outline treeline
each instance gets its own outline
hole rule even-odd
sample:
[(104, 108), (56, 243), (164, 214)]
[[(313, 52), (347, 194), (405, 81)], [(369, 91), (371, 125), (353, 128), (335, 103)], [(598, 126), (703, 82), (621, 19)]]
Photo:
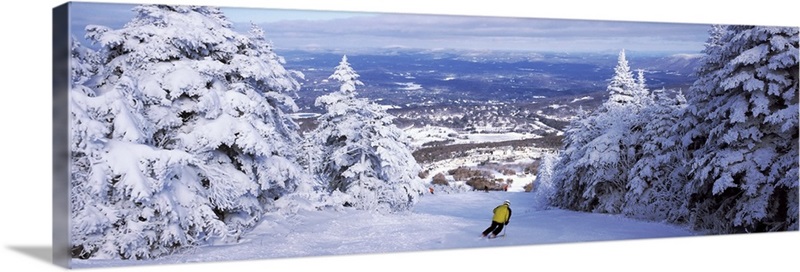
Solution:
[(667, 97), (662, 90), (647, 90), (642, 70), (635, 79), (622, 52), (608, 88), (609, 98), (599, 109), (582, 114), (566, 128), (563, 148), (555, 162), (539, 169), (541, 173), (534, 188), (548, 193), (534, 195), (547, 198), (551, 205), (574, 210), (607, 213), (618, 213), (635, 218), (689, 225), (694, 229), (715, 233), (760, 232), (798, 230), (798, 56), (798, 28), (793, 27), (713, 26), (705, 48), (703, 63), (697, 71), (698, 78), (684, 96)]

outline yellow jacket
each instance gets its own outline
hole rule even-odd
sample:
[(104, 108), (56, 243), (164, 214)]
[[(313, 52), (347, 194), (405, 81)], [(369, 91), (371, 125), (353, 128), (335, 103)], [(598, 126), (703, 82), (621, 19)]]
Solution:
[(494, 215), (492, 220), (499, 223), (505, 223), (509, 221), (511, 216), (511, 210), (509, 206), (509, 205), (504, 203), (496, 207), (493, 211)]

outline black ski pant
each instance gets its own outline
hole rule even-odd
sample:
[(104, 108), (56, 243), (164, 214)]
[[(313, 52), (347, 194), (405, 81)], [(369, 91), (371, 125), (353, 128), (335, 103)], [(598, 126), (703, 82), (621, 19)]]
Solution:
[(504, 223), (496, 222), (497, 221), (492, 221), (491, 225), (482, 233), (484, 237), (485, 236), (488, 235), (490, 232), (494, 234), (495, 236), (499, 234), (502, 230), (504, 226)]

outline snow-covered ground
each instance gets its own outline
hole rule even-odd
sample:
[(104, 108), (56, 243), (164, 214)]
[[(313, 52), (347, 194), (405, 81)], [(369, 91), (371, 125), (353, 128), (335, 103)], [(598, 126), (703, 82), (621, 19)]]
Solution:
[[(544, 210), (533, 209), (533, 194), (521, 192), (467, 192), (454, 194), (426, 194), (410, 213), (386, 215), (354, 210), (301, 212), (295, 215), (268, 214), (261, 224), (238, 244), (205, 246), (152, 261), (100, 260), (74, 260), (73, 264), (75, 268), (200, 262), (360, 254), (373, 253), (393, 253), (415, 251), (466, 248), (479, 248), (598, 241), (693, 236), (697, 234), (680, 227), (658, 223), (638, 221), (615, 215), (584, 213), (556, 209)], [(490, 240), (479, 238), (480, 233), (490, 224), (493, 208), (506, 199), (510, 200), (513, 213), (504, 238)]]
[[(487, 167), (481, 167), (480, 163), (493, 156), (490, 154), (476, 154), (471, 156), (456, 158), (435, 162), (424, 166), (424, 169), (428, 170), (430, 174), (428, 178), (430, 183), (433, 176), (439, 173), (444, 174), (448, 181), (452, 184), (460, 183), (465, 185), (465, 181), (455, 181), (448, 171), (461, 167), (466, 167), (472, 169), (478, 169), (488, 171), (497, 179), (508, 180), (513, 180), (508, 188), (508, 192), (524, 192), (527, 184), (531, 183), (535, 180), (536, 176), (532, 174), (523, 174), (523, 170), (518, 167), (508, 167), (515, 168), (518, 174), (511, 175), (507, 175)], [(516, 157), (513, 162), (502, 165), (506, 167), (513, 165), (524, 165), (533, 163), (532, 154), (538, 157), (541, 156), (541, 152), (530, 147), (530, 152), (515, 150), (509, 152), (522, 154), (529, 156), (526, 158), (520, 155), (513, 154), (500, 158), (509, 158)]]
[(507, 133), (472, 133), (463, 135), (465, 139), (456, 140), (454, 143), (456, 144), (467, 143), (477, 143), (494, 142), (498, 142), (516, 140), (529, 139), (540, 138), (541, 136), (535, 134), (525, 133), (509, 132)]
[(436, 126), (426, 126), (422, 127), (410, 127), (404, 129), (405, 133), (410, 137), (413, 148), (420, 148), (426, 143), (450, 140), (452, 144), (483, 143), (539, 138), (542, 136), (536, 134), (512, 132), (502, 133), (460, 133), (455, 130), (449, 128)]

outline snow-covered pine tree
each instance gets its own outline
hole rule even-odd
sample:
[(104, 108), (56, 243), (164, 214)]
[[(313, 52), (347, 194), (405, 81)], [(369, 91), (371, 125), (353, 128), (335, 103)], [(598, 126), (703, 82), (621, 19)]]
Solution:
[(218, 8), (194, 6), (143, 5), (134, 8), (135, 17), (122, 28), (115, 30), (100, 26), (87, 26), (88, 37), (101, 46), (96, 76), (80, 84), (92, 90), (93, 96), (86, 95), (77, 88), (71, 89), (73, 136), (73, 163), (79, 165), (73, 173), (73, 190), (86, 189), (92, 197), (73, 200), (72, 239), (74, 256), (108, 258), (153, 258), (191, 246), (221, 240), (235, 240), (255, 225), (274, 200), (296, 189), (304, 176), (295, 162), (294, 151), (299, 140), (294, 124), (283, 112), (282, 107), (293, 107), (292, 99), (287, 95), (299, 86), (294, 78), (268, 57), (271, 51), (246, 36), (236, 33)]
[(733, 25), (714, 29), (705, 50), (705, 62), (699, 71), (699, 78), (687, 95), (689, 106), (687, 112), (689, 124), (683, 124), (684, 141), (692, 155), (687, 192), (690, 196), (689, 208), (693, 211), (690, 221), (694, 227), (720, 233), (798, 230), (798, 27), (766, 27)]
[(547, 208), (550, 204), (551, 199), (553, 198), (556, 192), (556, 188), (553, 183), (553, 177), (556, 163), (558, 159), (558, 153), (554, 152), (547, 152), (541, 157), (533, 185), (532, 193), (534, 194), (534, 204), (536, 208), (543, 209)]
[(100, 62), (98, 53), (90, 49), (85, 47), (74, 37), (70, 37), (70, 80), (70, 88), (74, 90), (78, 90), (83, 93), (90, 96), (95, 96), (94, 91), (84, 86), (83, 84), (96, 74)]
[(633, 90), (633, 101), (632, 103), (634, 107), (638, 107), (635, 110), (639, 111), (651, 107), (655, 101), (655, 96), (648, 88), (646, 82), (645, 74), (644, 70), (640, 69), (637, 72), (637, 77), (635, 81), (635, 86)]
[(633, 103), (637, 95), (637, 90), (643, 87), (644, 82), (641, 82), (642, 85), (638, 84), (635, 79), (626, 58), (625, 50), (621, 50), (618, 56), (618, 62), (615, 68), (615, 74), (611, 79), (607, 87), (607, 91), (609, 92), (609, 97), (605, 104), (612, 104), (610, 105), (604, 105), (604, 107), (612, 107), (616, 105), (624, 105)]
[(642, 111), (640, 120), (647, 121), (643, 126), (641, 140), (641, 153), (629, 173), (628, 178), (629, 182), (625, 197), (625, 204), (622, 212), (627, 216), (635, 218), (656, 221), (666, 221), (676, 223), (685, 223), (688, 213), (686, 203), (688, 199), (683, 190), (686, 178), (685, 171), (685, 163), (687, 155), (682, 146), (680, 136), (674, 133), (674, 128), (686, 104), (685, 98), (679, 93), (673, 98), (666, 96), (663, 91), (658, 92), (658, 98), (654, 104)]
[[(69, 189), (70, 217), (72, 221), (69, 232), (73, 243), (73, 255), (84, 258), (90, 256), (88, 252), (97, 250), (97, 245), (101, 244), (103, 239), (102, 232), (111, 228), (113, 221), (113, 212), (109, 213), (110, 209), (97, 200), (97, 185), (90, 183), (94, 180), (93, 174), (104, 174), (105, 172), (98, 162), (102, 161), (103, 140), (108, 131), (107, 126), (101, 121), (92, 120), (95, 113), (81, 101), (87, 100), (96, 95), (94, 90), (82, 85), (97, 72), (98, 64), (97, 53), (81, 45), (73, 36), (71, 40), (69, 101), (70, 125), (70, 185)], [(111, 219), (106, 215), (111, 214)]]
[(708, 104), (711, 97), (695, 90), (713, 88), (716, 80), (710, 75), (722, 68), (721, 59), (722, 37), (725, 31), (725, 26), (721, 25), (713, 25), (709, 30), (709, 37), (706, 42), (703, 52), (706, 56), (701, 59), (702, 63), (697, 69), (696, 73), (697, 79), (693, 84), (693, 89), (686, 93), (687, 105), (681, 117), (676, 125), (676, 130), (677, 134), (681, 135), (681, 142), (685, 149), (690, 153), (698, 149), (705, 144), (706, 136), (701, 134), (700, 131), (707, 131), (706, 125), (701, 122), (705, 117), (698, 114), (702, 109), (703, 105)]
[(341, 84), (340, 87), (340, 93), (350, 96), (355, 97), (356, 91), (357, 86), (363, 86), (363, 82), (357, 79), (360, 77), (350, 65), (347, 60), (347, 56), (345, 54), (342, 59), (338, 65), (334, 68), (334, 72), (329, 78), (337, 81)]
[(634, 80), (623, 51), (621, 51), (615, 73), (608, 86), (610, 97), (601, 107), (590, 115), (572, 122), (565, 133), (566, 146), (553, 182), (560, 188), (553, 203), (565, 208), (589, 211), (615, 213), (621, 212), (628, 181), (627, 177), (629, 171), (640, 155), (641, 147), (640, 137), (644, 126), (648, 121), (640, 117), (640, 111), (651, 102), (642, 73), (639, 82)]
[[(681, 215), (686, 214), (686, 217), (673, 218), (669, 216), (659, 219), (679, 223), (686, 223), (694, 213), (690, 207), (690, 197), (693, 191), (686, 186), (693, 170), (693, 153), (705, 145), (706, 137), (700, 131), (707, 131), (707, 125), (702, 121), (706, 117), (697, 115), (708, 102), (712, 98), (695, 90), (699, 88), (710, 88), (716, 84), (714, 78), (707, 76), (722, 68), (720, 60), (721, 49), (723, 45), (722, 37), (725, 31), (726, 26), (720, 25), (712, 25), (708, 32), (709, 36), (705, 44), (703, 52), (705, 56), (696, 71), (697, 80), (693, 84), (693, 88), (685, 95), (686, 106), (678, 112), (678, 116), (672, 129), (673, 133), (670, 137), (675, 138), (679, 146), (673, 149), (666, 149), (665, 157), (677, 159), (672, 176), (667, 181), (675, 181), (670, 188), (677, 190), (677, 186), (682, 186), (676, 201), (683, 200), (684, 204), (679, 207), (676, 213), (670, 212), (670, 214)], [(637, 202), (652, 201), (645, 199)], [(629, 214), (634, 215), (633, 211), (629, 210)], [(644, 208), (649, 207), (645, 204)], [(639, 177), (643, 179), (647, 177)]]
[(551, 204), (555, 206), (572, 209), (576, 209), (582, 202), (581, 192), (585, 190), (585, 184), (580, 181), (580, 177), (586, 176), (589, 169), (583, 168), (574, 168), (574, 166), (586, 156), (586, 151), (585, 147), (590, 141), (603, 133), (603, 129), (596, 124), (592, 124), (591, 114), (581, 108), (576, 116), (565, 129), (563, 143), (563, 151), (559, 155), (552, 178), (553, 186), (557, 188), (556, 192), (551, 200)]
[(351, 68), (345, 55), (329, 78), (341, 82), (340, 90), (317, 98), (316, 105), (325, 107), (327, 112), (318, 118), (318, 127), (309, 134), (310, 148), (310, 167), (325, 182), (328, 191), (334, 196), (343, 197), (342, 204), (365, 210), (375, 210), (389, 212), (406, 210), (412, 206), (425, 189), (423, 182), (418, 176), (420, 167), (412, 156), (407, 136), (392, 123), (393, 118), (381, 106), (362, 98), (357, 98), (356, 86), (364, 84), (358, 80), (359, 75)]
[[(255, 75), (259, 75), (256, 84), (262, 89), (272, 91), (264, 93), (274, 103), (278, 103), (272, 106), (278, 108), (285, 107), (291, 111), (296, 111), (297, 107), (293, 100), (289, 99), (285, 94), (299, 90), (301, 85), (295, 80), (304, 78), (304, 74), (298, 71), (292, 70), (286, 70), (284, 66), (286, 62), (285, 59), (274, 52), (272, 42), (267, 39), (262, 28), (252, 22), (248, 35), (251, 45), (246, 52), (247, 56), (258, 57), (258, 61), (263, 61), (263, 63), (253, 63), (255, 67), (248, 67), (243, 65), (239, 69), (246, 68), (257, 69)], [(280, 94), (272, 97), (272, 93)]]

